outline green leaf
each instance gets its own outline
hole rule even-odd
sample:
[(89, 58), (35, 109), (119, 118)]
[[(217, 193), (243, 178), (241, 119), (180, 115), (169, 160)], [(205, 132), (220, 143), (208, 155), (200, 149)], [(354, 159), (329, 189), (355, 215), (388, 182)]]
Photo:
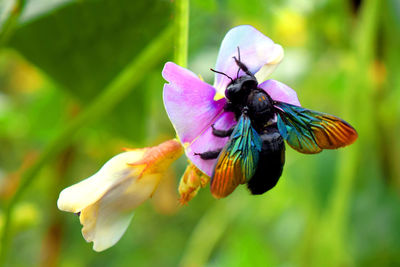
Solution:
[[(121, 0), (117, 2), (110, 0), (87, 1), (71, 2), (34, 19), (30, 18), (27, 23), (21, 25), (14, 34), (8, 45), (16, 49), (26, 58), (40, 68), (63, 87), (84, 101), (90, 100), (116, 76), (146, 45), (165, 28), (170, 18), (170, 1), (158, 0), (135, 1), (127, 0)], [(35, 1), (38, 5), (42, 1)]]

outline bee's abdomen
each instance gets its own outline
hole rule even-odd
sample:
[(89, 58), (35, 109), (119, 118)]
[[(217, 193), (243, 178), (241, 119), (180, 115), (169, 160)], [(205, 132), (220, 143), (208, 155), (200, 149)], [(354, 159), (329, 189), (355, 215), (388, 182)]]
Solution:
[(253, 176), (247, 184), (248, 187), (252, 194), (262, 194), (273, 188), (277, 183), (282, 173), (285, 160), (285, 148), (284, 141), (277, 129), (273, 128), (272, 130), (270, 127), (269, 131), (262, 134), (260, 136), (263, 142), (258, 164), (255, 174)]

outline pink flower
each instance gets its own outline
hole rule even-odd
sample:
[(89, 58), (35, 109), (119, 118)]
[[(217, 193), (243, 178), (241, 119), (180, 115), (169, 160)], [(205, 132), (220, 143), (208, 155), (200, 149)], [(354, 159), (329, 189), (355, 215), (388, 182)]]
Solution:
[[(164, 85), (163, 95), (165, 108), (181, 142), (184, 146), (187, 157), (206, 175), (211, 176), (216, 160), (203, 160), (195, 154), (224, 147), (228, 139), (213, 136), (211, 125), (218, 129), (228, 129), (236, 124), (234, 113), (223, 110), (226, 102), (225, 95), (225, 90), (230, 82), (229, 78), (216, 72), (213, 86), (206, 83), (192, 72), (169, 61), (164, 67), (162, 74), (164, 78), (168, 83)], [(283, 48), (251, 26), (243, 25), (234, 28), (229, 31), (222, 42), (216, 64), (215, 70), (234, 78), (244, 75), (242, 69), (238, 74), (238, 67), (233, 58), (234, 56), (238, 57), (238, 47), (240, 51), (241, 60), (255, 77), (259, 83), (258, 87), (264, 90), (275, 100), (295, 105), (300, 106), (296, 92), (286, 85), (275, 80), (266, 80), (267, 76), (273, 71), (283, 58)]]
[(228, 139), (216, 137), (212, 134), (212, 125), (219, 129), (229, 129), (237, 123), (234, 114), (223, 109), (226, 103), (225, 94), (225, 89), (231, 81), (227, 76), (235, 78), (240, 77), (244, 74), (242, 70), (238, 71), (238, 67), (233, 58), (238, 55), (238, 47), (240, 51), (240, 59), (257, 79), (259, 88), (263, 89), (275, 100), (300, 106), (296, 92), (287, 86), (275, 80), (265, 80), (283, 58), (283, 48), (250, 26), (246, 25), (233, 28), (227, 34), (222, 42), (215, 68), (218, 72), (224, 73), (228, 76), (216, 73), (213, 87), (204, 82), (192, 72), (171, 62), (166, 63), (162, 75), (168, 82), (164, 87), (164, 106), (180, 140), (170, 140), (155, 147), (129, 150), (110, 159), (97, 173), (82, 181), (63, 190), (60, 194), (57, 204), (60, 210), (79, 214), (80, 221), (83, 226), (82, 233), (87, 242), (94, 242), (93, 247), (95, 251), (102, 251), (114, 245), (121, 237), (126, 230), (133, 216), (135, 208), (152, 196), (164, 174), (172, 162), (176, 160), (183, 152), (182, 145), (190, 162), (183, 176), (179, 188), (181, 204), (186, 203), (197, 194), (198, 190), (207, 184), (212, 173), (216, 160), (203, 160), (194, 154), (224, 147)]

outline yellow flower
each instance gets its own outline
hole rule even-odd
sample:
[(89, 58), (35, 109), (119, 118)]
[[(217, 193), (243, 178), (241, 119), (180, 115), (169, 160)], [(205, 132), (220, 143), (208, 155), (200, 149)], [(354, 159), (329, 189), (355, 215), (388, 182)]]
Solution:
[(194, 164), (189, 161), (189, 163), (185, 171), (185, 172), (180, 181), (179, 187), (178, 189), (180, 194), (180, 198), (179, 200), (181, 204), (188, 204), (186, 203), (196, 196), (200, 188), (204, 188), (208, 183), (210, 179), (210, 177), (201, 172)]
[(173, 161), (182, 155), (183, 149), (179, 141), (173, 139), (154, 147), (139, 149), (128, 149), (127, 151), (117, 155), (111, 159), (94, 175), (82, 181), (63, 190), (60, 194), (57, 204), (60, 210), (71, 212), (79, 214), (81, 224), (83, 225), (82, 232), (83, 236), (87, 242), (93, 242), (93, 249), (96, 251), (102, 251), (112, 246), (119, 241), (126, 230), (133, 216), (134, 209), (146, 200), (152, 196), (165, 172)]

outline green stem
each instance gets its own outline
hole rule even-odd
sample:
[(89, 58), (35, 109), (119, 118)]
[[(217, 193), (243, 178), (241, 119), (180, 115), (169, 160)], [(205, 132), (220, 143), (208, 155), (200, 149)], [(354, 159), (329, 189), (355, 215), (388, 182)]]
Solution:
[[(12, 217), (12, 211), (22, 194), (28, 187), (45, 164), (51, 160), (61, 151), (73, 141), (73, 138), (79, 130), (108, 112), (131, 91), (131, 89), (139, 83), (146, 76), (145, 73), (152, 69), (168, 52), (170, 48), (169, 46), (173, 31), (173, 27), (169, 27), (163, 32), (144, 49), (100, 94), (89, 106), (65, 127), (45, 148), (39, 157), (27, 171), (23, 174), (20, 186), (9, 202), (4, 212), (4, 226), (2, 230), (1, 241), (0, 266), (5, 264), (7, 254), (10, 243), (10, 229)], [(136, 74), (141, 73), (141, 75)]]
[(5, 22), (4, 21), (3, 27), (0, 33), (0, 46), (3, 46), (8, 40), (16, 26), (19, 18), (25, 6), (26, 2), (26, 0), (16, 0), (14, 5), (8, 17)]
[(326, 261), (326, 257), (331, 257), (331, 266), (350, 265), (352, 260), (348, 254), (345, 236), (350, 203), (354, 183), (357, 176), (357, 171), (362, 147), (366, 146), (370, 143), (373, 136), (374, 129), (371, 128), (369, 121), (371, 117), (370, 113), (373, 109), (372, 105), (373, 89), (369, 80), (369, 68), (374, 58), (377, 30), (379, 6), (380, 0), (368, 0), (363, 2), (362, 9), (358, 26), (353, 45), (353, 50), (357, 51), (353, 60), (356, 64), (349, 71), (346, 102), (347, 110), (346, 119), (353, 123), (361, 134), (355, 144), (346, 151), (340, 151), (337, 175), (336, 179), (337, 183), (332, 193), (330, 205), (327, 210), (322, 219), (320, 227), (322, 242), (328, 242), (322, 245), (322, 250), (327, 249), (318, 254), (322, 257), (319, 263)]
[(189, 0), (176, 0), (175, 11), (175, 35), (176, 35), (175, 39), (174, 62), (183, 67), (187, 67), (188, 55), (188, 44), (189, 22)]

